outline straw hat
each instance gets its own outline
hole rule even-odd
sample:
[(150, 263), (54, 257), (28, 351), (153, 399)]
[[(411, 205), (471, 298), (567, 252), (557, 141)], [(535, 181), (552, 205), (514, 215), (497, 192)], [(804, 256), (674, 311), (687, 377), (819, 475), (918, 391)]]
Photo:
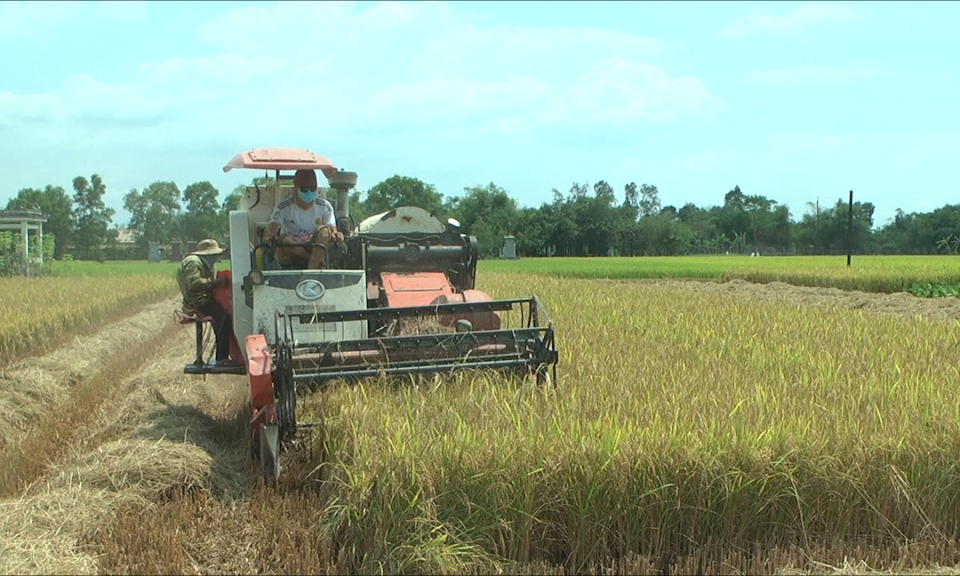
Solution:
[(197, 245), (197, 249), (192, 253), (199, 255), (217, 255), (221, 254), (226, 250), (219, 246), (217, 241), (213, 239), (203, 239)]

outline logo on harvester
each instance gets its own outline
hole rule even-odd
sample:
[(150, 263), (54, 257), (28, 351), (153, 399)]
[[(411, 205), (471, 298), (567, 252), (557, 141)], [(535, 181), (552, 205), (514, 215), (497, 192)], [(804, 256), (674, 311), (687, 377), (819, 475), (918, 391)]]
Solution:
[(316, 300), (322, 297), (325, 292), (325, 287), (320, 281), (313, 279), (308, 279), (300, 282), (296, 287), (295, 291), (300, 298), (306, 300)]

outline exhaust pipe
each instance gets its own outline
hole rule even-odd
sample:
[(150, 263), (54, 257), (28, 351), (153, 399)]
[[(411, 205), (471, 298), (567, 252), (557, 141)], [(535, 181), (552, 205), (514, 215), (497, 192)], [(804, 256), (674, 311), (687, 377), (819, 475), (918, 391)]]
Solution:
[(339, 170), (328, 177), (328, 181), (331, 187), (335, 189), (337, 193), (337, 202), (335, 210), (338, 230), (347, 236), (351, 231), (349, 205), (349, 195), (351, 190), (356, 186), (357, 180), (357, 173)]

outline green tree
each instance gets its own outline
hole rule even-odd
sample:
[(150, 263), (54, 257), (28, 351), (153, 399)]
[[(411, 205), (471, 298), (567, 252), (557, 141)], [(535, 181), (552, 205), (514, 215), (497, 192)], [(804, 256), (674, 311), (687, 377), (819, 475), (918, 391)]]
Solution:
[(624, 196), (623, 207), (626, 208), (632, 209), (634, 213), (634, 220), (639, 216), (640, 210), (640, 197), (637, 185), (633, 181), (624, 186)]
[(180, 226), (179, 239), (184, 240), (200, 240), (206, 238), (221, 238), (228, 233), (228, 218), (220, 218), (220, 206), (217, 199), (220, 192), (208, 181), (203, 181), (188, 185), (183, 192), (182, 199), (185, 204), (185, 210), (180, 216)]
[(365, 204), (362, 199), (362, 193), (358, 190), (354, 189), (349, 196), (349, 209), (350, 217), (354, 223), (354, 227), (358, 226), (361, 221), (374, 214), (368, 212)]
[(103, 198), (106, 188), (99, 175), (93, 174), (89, 182), (82, 176), (75, 177), (73, 181), (76, 226), (74, 240), (74, 245), (77, 258), (103, 260), (101, 247), (110, 239), (115, 237), (110, 227), (115, 210), (104, 205)]
[(52, 254), (55, 259), (62, 259), (67, 247), (71, 244), (75, 225), (73, 202), (62, 187), (47, 185), (43, 191), (31, 188), (25, 188), (20, 190), (17, 195), (9, 200), (6, 207), (7, 210), (39, 210), (46, 217), (46, 221), (43, 225), (44, 238), (53, 237), (54, 246)]
[(735, 185), (735, 188), (726, 193), (724, 197), (724, 208), (727, 208), (737, 210), (742, 210), (743, 208), (745, 196), (740, 189), (738, 185)]
[(464, 232), (476, 236), (481, 257), (497, 257), (503, 244), (504, 235), (515, 234), (518, 217), (516, 202), (503, 189), (491, 182), (486, 186), (477, 186), (466, 188), (464, 196), (453, 198), (448, 205), (451, 214), (458, 219)]
[(781, 206), (775, 201), (760, 195), (743, 195), (741, 206), (743, 211), (747, 216), (747, 230), (749, 243), (752, 251), (760, 252), (772, 246), (777, 246), (782, 252), (790, 243), (790, 230), (789, 211), (786, 206)]
[(671, 239), (674, 229), (674, 220), (670, 214), (653, 214), (644, 216), (638, 221), (638, 247), (641, 254), (650, 256), (671, 254)]
[(594, 184), (594, 193), (596, 198), (604, 198), (610, 201), (611, 203), (615, 201), (615, 194), (613, 188), (606, 181), (602, 180)]
[(218, 217), (221, 221), (223, 226), (228, 227), (229, 219), (229, 211), (238, 209), (240, 201), (246, 190), (246, 185), (239, 185), (226, 196), (220, 204), (218, 211)]
[(563, 196), (557, 189), (552, 189), (552, 203), (544, 206), (541, 212), (548, 219), (545, 228), (547, 235), (546, 241), (548, 248), (553, 251), (555, 255), (566, 256), (577, 254), (580, 231), (571, 202), (566, 201)]
[(677, 220), (685, 225), (692, 231), (691, 250), (698, 253), (720, 253), (722, 246), (718, 238), (716, 225), (709, 211), (698, 207), (692, 203), (686, 203), (677, 212)]
[(580, 198), (575, 202), (582, 231), (581, 243), (590, 255), (603, 256), (608, 255), (618, 244), (622, 230), (616, 212), (614, 190), (604, 181), (600, 181), (594, 186), (595, 194), (593, 198)]
[(518, 211), (515, 237), (518, 256), (545, 256), (548, 252), (548, 239), (550, 220), (548, 204), (538, 208), (523, 207)]
[(745, 197), (738, 185), (724, 195), (724, 205), (712, 213), (719, 233), (723, 236), (731, 240), (729, 249), (736, 252), (742, 252), (746, 250), (748, 243), (747, 233), (752, 227), (752, 218), (745, 208)]
[(640, 196), (638, 205), (641, 216), (649, 216), (657, 214), (660, 212), (661, 205), (659, 197), (659, 192), (656, 186), (644, 183), (640, 188)]
[(956, 237), (949, 235), (951, 236), (946, 236), (937, 241), (936, 245), (938, 249), (943, 250), (947, 254), (956, 254), (955, 246), (957, 241)]
[[(840, 198), (833, 207), (819, 209), (819, 218), (814, 214), (806, 213), (796, 228), (796, 243), (799, 251), (823, 254), (841, 254), (846, 252), (847, 246), (849, 214), (850, 208), (848, 202)], [(873, 223), (874, 207), (872, 203), (855, 202), (853, 206), (853, 224), (850, 240), (854, 251), (860, 252), (864, 251), (870, 240)], [(928, 250), (935, 251), (935, 239), (931, 238)]]
[(179, 231), (180, 203), (180, 190), (174, 182), (168, 181), (158, 181), (151, 184), (140, 192), (133, 188), (124, 198), (124, 208), (132, 214), (129, 226), (136, 234), (137, 246), (146, 247), (149, 242), (169, 243), (177, 237)]
[(960, 231), (960, 205), (947, 204), (928, 213), (913, 215), (908, 221), (909, 225), (907, 237), (910, 245), (916, 253), (933, 253), (939, 239), (950, 236)]
[(442, 220), (444, 204), (443, 195), (438, 192), (433, 185), (427, 184), (418, 179), (405, 176), (395, 175), (377, 184), (367, 191), (367, 195), (359, 211), (371, 215), (388, 211), (400, 206), (416, 206), (424, 209)]

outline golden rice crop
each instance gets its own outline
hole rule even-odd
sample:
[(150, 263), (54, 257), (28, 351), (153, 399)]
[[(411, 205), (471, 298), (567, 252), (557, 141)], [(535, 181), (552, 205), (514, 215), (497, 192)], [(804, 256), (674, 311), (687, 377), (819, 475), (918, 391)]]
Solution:
[(887, 293), (910, 291), (915, 283), (954, 286), (960, 282), (960, 272), (955, 255), (854, 255), (848, 267), (845, 256), (768, 256), (754, 258), (737, 255), (698, 255), (678, 257), (613, 257), (595, 258), (573, 257), (538, 258), (519, 260), (482, 260), (479, 264), (479, 278), (485, 278), (489, 272), (528, 272), (568, 278), (602, 279), (680, 278), (724, 281), (738, 279), (760, 283), (778, 281), (796, 285)]
[(960, 281), (960, 275), (955, 266), (948, 266), (938, 262), (923, 269), (922, 275), (918, 275), (918, 270), (902, 270), (895, 267), (869, 265), (875, 261), (863, 256), (855, 267), (847, 268), (834, 265), (829, 266), (817, 265), (791, 265), (786, 257), (772, 266), (733, 268), (720, 274), (720, 281), (736, 279), (757, 283), (782, 282), (799, 286), (822, 287), (871, 292), (891, 293), (905, 291), (921, 277), (929, 282), (941, 282), (953, 285)]
[(0, 277), (0, 292), (4, 293), (0, 301), (0, 365), (5, 365), (26, 354), (34, 354), (52, 349), (72, 334), (118, 318), (144, 304), (177, 294), (176, 284), (169, 277), (154, 275), (131, 275), (119, 277), (102, 276), (28, 277)]
[(851, 541), (881, 545), (918, 539), (945, 541), (960, 537), (956, 510), (960, 502), (960, 334), (955, 323), (806, 306), (739, 295), (707, 294), (643, 283), (570, 280), (530, 275), (489, 273), (481, 286), (496, 297), (536, 294), (547, 306), (558, 330), (561, 364), (556, 388), (541, 389), (488, 374), (474, 374), (397, 389), (380, 383), (335, 388), (303, 405), (302, 415), (323, 418), (325, 450), (332, 460), (322, 471), (337, 486), (325, 520), (354, 571), (453, 572), (486, 558), (514, 562), (547, 562), (580, 572), (635, 554), (665, 558), (708, 548), (722, 551), (803, 547)]

